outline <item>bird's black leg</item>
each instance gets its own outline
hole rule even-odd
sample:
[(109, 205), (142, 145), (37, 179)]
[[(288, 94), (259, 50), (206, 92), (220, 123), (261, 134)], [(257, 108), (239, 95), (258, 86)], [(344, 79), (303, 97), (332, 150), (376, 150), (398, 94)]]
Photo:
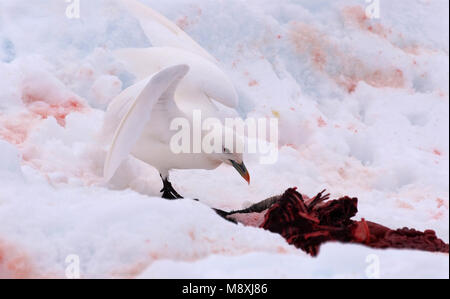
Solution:
[(161, 178), (163, 182), (163, 189), (159, 192), (163, 192), (162, 197), (166, 199), (171, 200), (181, 199), (183, 198), (173, 187), (168, 178), (163, 178), (163, 176), (161, 174)]

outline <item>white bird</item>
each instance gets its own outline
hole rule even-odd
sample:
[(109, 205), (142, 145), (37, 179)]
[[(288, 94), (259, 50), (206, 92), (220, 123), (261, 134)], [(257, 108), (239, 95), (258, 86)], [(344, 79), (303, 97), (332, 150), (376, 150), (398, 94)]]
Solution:
[[(153, 47), (149, 48), (130, 48), (117, 50), (113, 53), (117, 59), (124, 63), (128, 71), (135, 75), (137, 79), (141, 80), (164, 68), (179, 64), (186, 64), (190, 66), (191, 71), (181, 82), (176, 94), (175, 99), (180, 109), (190, 114), (197, 107), (201, 107), (203, 115), (222, 118), (226, 114), (231, 117), (237, 117), (238, 113), (234, 110), (238, 105), (238, 97), (235, 89), (231, 81), (218, 65), (218, 61), (188, 35), (175, 24), (162, 15), (136, 0), (121, 0), (126, 9), (138, 20), (143, 30)], [(217, 103), (221, 104), (221, 110), (217, 108)]]
[(216, 141), (233, 140), (239, 143), (233, 148), (221, 147), (218, 153), (175, 153), (170, 146), (170, 141), (176, 132), (170, 130), (170, 123), (174, 118), (185, 118), (193, 129), (192, 111), (199, 110), (207, 117), (222, 115), (215, 102), (232, 109), (237, 108), (238, 97), (230, 78), (217, 66), (217, 60), (213, 57), (177, 26), (160, 14), (135, 0), (122, 0), (126, 7), (139, 21), (145, 33), (155, 47), (144, 49), (122, 49), (115, 52), (116, 57), (124, 63), (128, 69), (140, 81), (125, 90), (113, 100), (107, 109), (103, 131), (105, 135), (114, 134), (104, 166), (104, 174), (106, 181), (111, 179), (122, 162), (130, 154), (156, 168), (159, 172), (163, 181), (163, 197), (171, 199), (182, 198), (173, 188), (169, 180), (169, 171), (173, 169), (215, 169), (223, 163), (232, 165), (249, 184), (250, 177), (243, 160), (242, 153), (235, 150), (243, 147), (243, 141), (234, 130), (223, 126), (219, 131), (208, 132), (202, 131), (202, 139), (207, 135)]
[[(192, 113), (192, 110), (202, 108), (202, 114), (207, 117), (222, 117), (223, 111), (219, 110), (215, 102), (221, 103), (224, 107), (230, 108), (227, 112), (234, 111), (238, 104), (238, 97), (232, 82), (224, 72), (214, 63), (194, 53), (179, 48), (165, 47), (152, 47), (150, 48), (135, 48), (119, 49), (114, 52), (115, 57), (125, 64), (126, 69), (134, 75), (139, 81), (167, 67), (182, 64), (186, 64), (190, 67), (190, 71), (180, 83), (175, 95), (175, 99), (180, 109), (188, 113)], [(142, 86), (138, 86), (135, 88), (142, 88)], [(231, 115), (236, 116), (237, 112)]]
[[(242, 153), (236, 152), (232, 149), (223, 147), (219, 153), (175, 153), (170, 145), (170, 140), (175, 133), (170, 130), (170, 123), (173, 118), (182, 117), (190, 121), (190, 128), (193, 128), (192, 117), (186, 114), (177, 107), (174, 99), (174, 95), (181, 80), (185, 77), (189, 70), (188, 65), (176, 65), (163, 70), (137, 84), (138, 86), (145, 85), (137, 96), (132, 91), (137, 88), (125, 89), (124, 94), (130, 97), (120, 97), (113, 101), (106, 114), (105, 125), (112, 127), (117, 127), (104, 166), (104, 175), (107, 181), (111, 179), (122, 162), (130, 153), (137, 158), (155, 167), (159, 172), (163, 181), (163, 197), (169, 199), (183, 198), (174, 189), (169, 180), (169, 171), (173, 169), (215, 169), (223, 163), (232, 165), (249, 184), (250, 177), (243, 160)], [(211, 138), (221, 143), (227, 138), (231, 138), (237, 142), (241, 141), (231, 129), (224, 127), (219, 136)], [(213, 130), (211, 134), (218, 134)], [(242, 146), (237, 143), (236, 147)]]
[(125, 7), (138, 19), (145, 34), (153, 46), (157, 47), (161, 47), (165, 46), (182, 49), (196, 54), (216, 64), (217, 60), (212, 56), (187, 34), (176, 25), (165, 17), (147, 6), (135, 0), (121, 0)]

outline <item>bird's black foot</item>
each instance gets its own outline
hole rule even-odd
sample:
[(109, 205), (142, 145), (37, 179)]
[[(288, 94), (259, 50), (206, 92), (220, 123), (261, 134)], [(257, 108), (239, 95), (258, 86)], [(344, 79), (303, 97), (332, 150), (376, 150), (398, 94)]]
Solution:
[(162, 198), (170, 200), (182, 199), (183, 197), (174, 189), (172, 185), (167, 178), (164, 179), (161, 175), (161, 177), (163, 181), (163, 189), (159, 192), (163, 192), (162, 197)]

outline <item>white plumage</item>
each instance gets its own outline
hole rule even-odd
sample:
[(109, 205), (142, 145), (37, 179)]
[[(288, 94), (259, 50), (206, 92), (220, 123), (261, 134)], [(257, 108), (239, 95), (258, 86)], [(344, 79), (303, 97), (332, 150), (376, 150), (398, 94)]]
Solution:
[[(182, 197), (173, 189), (168, 179), (170, 169), (213, 169), (224, 163), (231, 165), (250, 183), (250, 178), (242, 159), (242, 153), (232, 151), (243, 145), (238, 145), (233, 148), (222, 148), (218, 153), (175, 153), (170, 146), (171, 139), (176, 132), (170, 130), (170, 123), (175, 118), (181, 117), (187, 120), (193, 129), (192, 111), (199, 109), (205, 117), (220, 116), (215, 101), (229, 108), (237, 108), (238, 98), (232, 82), (218, 66), (216, 60), (177, 26), (151, 9), (134, 0), (122, 0), (127, 7), (139, 20), (142, 27), (155, 47), (144, 49), (121, 49), (114, 53), (140, 81), (126, 89), (110, 103), (105, 116), (104, 135), (113, 135), (104, 166), (104, 176), (107, 181), (112, 178), (122, 162), (130, 154), (156, 168), (160, 173), (164, 183), (163, 198), (178, 198)], [(244, 142), (231, 128), (222, 127), (218, 136), (214, 136), (214, 140), (235, 140), (235, 142)], [(201, 137), (212, 133), (201, 131)]]
[[(175, 96), (176, 101), (181, 110), (190, 113), (194, 109), (201, 107), (206, 116), (218, 116), (217, 108), (212, 101), (216, 101), (229, 108), (236, 108), (238, 104), (238, 97), (234, 87), (231, 81), (228, 77), (217, 65), (201, 56), (179, 48), (163, 47), (153, 47), (151, 48), (141, 48), (121, 49), (114, 52), (115, 56), (124, 63), (128, 71), (135, 75), (140, 80), (141, 80), (167, 67), (180, 64), (185, 64), (190, 67), (190, 71), (180, 83)], [(138, 86), (135, 88), (142, 88), (142, 86)]]

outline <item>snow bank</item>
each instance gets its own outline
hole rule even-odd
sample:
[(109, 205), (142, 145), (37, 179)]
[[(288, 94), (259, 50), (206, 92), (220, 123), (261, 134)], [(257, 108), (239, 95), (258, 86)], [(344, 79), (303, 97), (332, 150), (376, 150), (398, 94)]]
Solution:
[(171, 175), (176, 189), (185, 196), (202, 199), (202, 204), (191, 201), (167, 202), (159, 198), (160, 180), (155, 170), (132, 159), (125, 164), (111, 185), (105, 186), (101, 179), (105, 147), (97, 141), (105, 107), (114, 96), (134, 82), (134, 77), (110, 53), (121, 47), (146, 47), (150, 45), (136, 20), (115, 1), (81, 1), (81, 19), (68, 19), (65, 14), (67, 2), (56, 0), (37, 2), (5, 0), (0, 3), (0, 225), (0, 277), (64, 277), (67, 256), (75, 254), (80, 257), (81, 277), (255, 277), (367, 277), (367, 256), (376, 255), (380, 263), (380, 277), (448, 277), (448, 255), (396, 250), (380, 251), (350, 245), (328, 244), (315, 260), (287, 245), (281, 237), (260, 230), (231, 225), (218, 217), (204, 205), (225, 209), (235, 209), (283, 192), (287, 187), (298, 186), (310, 196), (327, 187), (334, 198), (346, 194), (359, 197), (360, 216), (394, 228), (405, 226), (436, 230), (439, 237), (449, 242), (449, 110), (448, 1), (381, 1), (380, 20), (365, 17), (365, 1), (174, 0), (168, 1), (142, 0), (175, 22), (218, 59), (239, 90), (241, 116), (278, 117), (280, 122), (280, 156), (274, 165), (259, 165), (257, 157), (248, 157), (248, 167), (253, 178), (250, 187), (229, 167), (224, 166), (212, 171), (178, 171)]
[[(384, 278), (388, 279), (397, 278), (419, 279), (424, 277), (431, 278), (441, 278), (441, 273), (445, 273), (448, 265), (442, 262), (443, 255), (428, 254), (429, 255), (414, 251), (404, 251), (390, 250), (374, 251), (361, 246), (353, 245), (327, 244), (321, 248), (321, 254), (316, 260), (306, 256), (270, 254), (266, 253), (253, 253), (232, 257), (213, 255), (196, 263), (162, 260), (156, 262), (140, 275), (139, 278), (172, 278), (187, 279), (193, 277), (207, 279), (269, 279), (275, 277), (289, 279), (308, 279), (312, 277), (319, 277), (329, 279), (347, 279)], [(417, 267), (424, 267), (422, 271), (417, 271)], [(409, 259), (404, 259), (404, 255), (408, 255)], [(350, 249), (352, 255), (347, 254)]]

